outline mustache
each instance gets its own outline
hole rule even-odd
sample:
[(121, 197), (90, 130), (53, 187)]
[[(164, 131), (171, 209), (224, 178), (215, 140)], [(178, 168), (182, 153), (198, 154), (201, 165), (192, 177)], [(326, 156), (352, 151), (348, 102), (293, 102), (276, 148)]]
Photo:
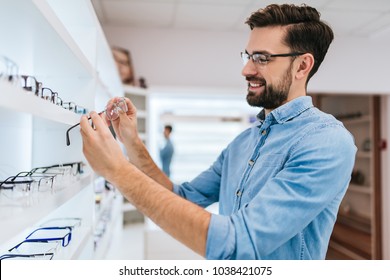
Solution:
[(246, 77), (246, 81), (249, 82), (257, 82), (265, 84), (266, 83), (265, 79), (254, 77)]

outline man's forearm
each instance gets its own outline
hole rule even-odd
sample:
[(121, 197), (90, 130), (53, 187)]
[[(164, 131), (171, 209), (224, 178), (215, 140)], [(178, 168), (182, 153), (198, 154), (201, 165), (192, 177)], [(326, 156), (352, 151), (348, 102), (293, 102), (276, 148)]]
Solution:
[(173, 185), (169, 178), (163, 173), (153, 160), (150, 155), (141, 139), (138, 138), (133, 144), (129, 144), (125, 145), (129, 161), (144, 173), (157, 182), (171, 191), (173, 189)]
[(211, 215), (204, 209), (182, 198), (163, 187), (130, 164), (122, 166), (120, 171), (115, 174), (113, 178), (109, 178), (114, 185), (116, 185), (123, 195), (139, 210), (151, 219), (164, 230), (178, 240), (199, 254), (205, 257), (207, 233)]

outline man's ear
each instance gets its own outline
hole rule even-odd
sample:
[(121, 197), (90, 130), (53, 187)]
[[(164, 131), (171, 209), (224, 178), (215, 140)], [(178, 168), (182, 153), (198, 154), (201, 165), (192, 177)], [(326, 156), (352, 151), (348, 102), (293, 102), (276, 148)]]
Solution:
[(309, 74), (314, 65), (314, 59), (313, 55), (309, 53), (306, 53), (297, 58), (300, 63), (297, 70), (296, 75), (296, 79), (300, 79), (307, 78), (307, 77)]

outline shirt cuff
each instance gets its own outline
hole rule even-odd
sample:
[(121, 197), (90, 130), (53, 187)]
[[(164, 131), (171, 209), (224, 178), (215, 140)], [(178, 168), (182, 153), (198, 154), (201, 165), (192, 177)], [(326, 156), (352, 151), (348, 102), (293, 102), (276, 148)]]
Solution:
[(211, 217), (208, 231), (206, 249), (206, 259), (214, 260), (227, 259), (231, 259), (234, 251), (235, 232), (231, 225), (229, 221), (229, 217), (220, 215), (212, 214)]
[(180, 195), (180, 190), (179, 192), (180, 186), (181, 185), (173, 184), (173, 189), (172, 190), (175, 194)]

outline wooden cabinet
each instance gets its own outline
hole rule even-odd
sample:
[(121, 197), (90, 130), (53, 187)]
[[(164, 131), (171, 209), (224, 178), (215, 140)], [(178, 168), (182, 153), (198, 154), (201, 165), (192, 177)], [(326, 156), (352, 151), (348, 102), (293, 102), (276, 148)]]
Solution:
[(345, 126), (354, 136), (356, 145), (358, 149), (349, 187), (340, 207), (336, 224), (331, 237), (327, 259), (381, 259), (381, 208), (380, 185), (380, 167), (379, 148), (380, 126), (379, 97), (371, 95), (356, 95), (316, 94), (313, 96), (316, 106), (323, 111), (331, 114), (341, 121)]

